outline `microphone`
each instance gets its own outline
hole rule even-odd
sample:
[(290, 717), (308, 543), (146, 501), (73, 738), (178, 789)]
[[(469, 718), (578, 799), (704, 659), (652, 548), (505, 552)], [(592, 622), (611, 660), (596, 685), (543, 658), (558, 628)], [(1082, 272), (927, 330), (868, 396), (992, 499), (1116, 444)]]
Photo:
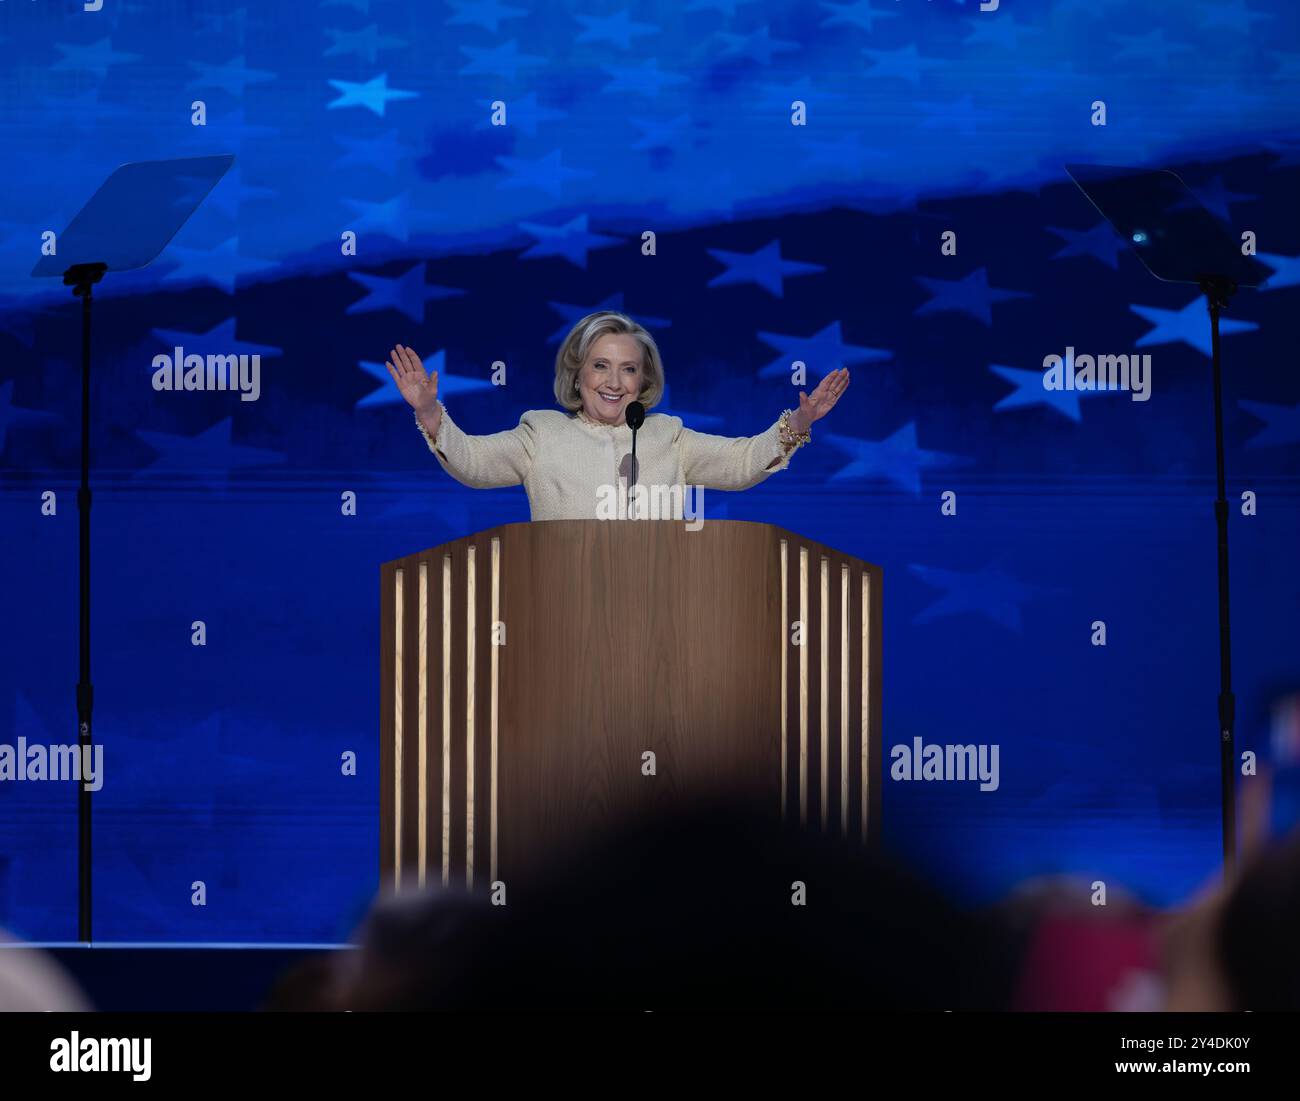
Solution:
[(636, 448), (637, 432), (643, 424), (645, 419), (645, 407), (638, 401), (632, 401), (627, 406), (625, 412), (625, 420), (632, 432), (631, 471), (631, 484), (629, 488), (629, 518), (633, 518), (631, 514), (631, 508), (634, 501), (634, 489), (637, 483), (638, 469), (636, 458)]

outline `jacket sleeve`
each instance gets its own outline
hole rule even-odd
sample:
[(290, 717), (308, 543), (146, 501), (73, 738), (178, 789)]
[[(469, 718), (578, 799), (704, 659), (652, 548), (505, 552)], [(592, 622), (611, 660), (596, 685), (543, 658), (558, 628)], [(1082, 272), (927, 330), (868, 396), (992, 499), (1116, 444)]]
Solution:
[(536, 446), (536, 426), (530, 412), (525, 412), (515, 428), (487, 435), (471, 435), (460, 430), (443, 405), (436, 440), (430, 436), (416, 414), (416, 424), (426, 443), (446, 472), (462, 484), (475, 488), (494, 488), (522, 484), (531, 469)]
[(785, 469), (797, 447), (787, 453), (779, 440), (779, 419), (763, 432), (752, 437), (728, 437), (697, 432), (682, 426), (679, 418), (675, 418), (679, 427), (673, 443), (679, 449), (684, 479), (690, 484), (725, 490), (741, 490), (757, 484), (776, 471)]

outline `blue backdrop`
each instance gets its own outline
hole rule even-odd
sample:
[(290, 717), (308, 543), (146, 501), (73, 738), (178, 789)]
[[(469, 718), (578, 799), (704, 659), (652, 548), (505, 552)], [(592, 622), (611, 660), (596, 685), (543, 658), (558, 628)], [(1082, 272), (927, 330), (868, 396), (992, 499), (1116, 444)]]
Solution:
[[(886, 782), (887, 839), (964, 899), (992, 900), (1024, 876), (1068, 872), (1125, 886), (1158, 905), (1186, 898), (1218, 864), (1217, 666), (1211, 397), (1206, 310), (1192, 288), (1155, 282), (1063, 174), (1067, 161), (1170, 166), (1276, 273), (1269, 290), (1237, 295), (1224, 330), (1225, 409), (1236, 672), (1242, 749), (1258, 748), (1269, 687), (1295, 673), (1300, 601), (1300, 395), (1293, 323), (1300, 298), (1300, 12), (1286, 0), (1003, 2), (995, 12), (952, 0), (766, 4), (746, 0), (520, 5), (484, 0), (230, 3), (0, 1), (0, 511), (3, 594), (0, 743), (75, 741), (79, 327), (75, 300), (54, 281), (29, 278), (47, 230), (57, 233), (119, 163), (232, 152), (236, 165), (151, 268), (107, 277), (96, 297), (93, 683), (106, 780), (96, 798), (96, 937), (107, 940), (329, 941), (344, 937), (377, 884), (379, 562), (528, 514), (523, 489), (468, 491), (438, 469), (382, 365), (394, 342), (409, 344), (440, 370), (446, 405), (471, 433), (512, 427), (524, 409), (550, 406), (554, 350), (570, 323), (596, 307), (622, 308), (653, 330), (666, 360), (669, 410), (700, 430), (748, 436), (795, 402), (789, 364), (803, 359), (813, 378), (849, 365), (853, 386), (788, 469), (744, 494), (705, 493), (706, 516), (776, 522), (885, 568), (885, 746), (912, 741), (998, 743), (1001, 785)], [(0, 782), (0, 923), (36, 940), (75, 935), (76, 796), (71, 783)], [(1151, 398), (1044, 391), (1042, 359), (1065, 351), (1152, 354)], [(261, 396), (153, 390), (153, 356), (173, 349), (262, 356)], [(507, 364), (508, 386), (488, 384), (494, 361)], [(358, 515), (341, 515), (340, 494), (358, 494)], [(358, 754), (358, 775), (340, 774), (345, 751)]]

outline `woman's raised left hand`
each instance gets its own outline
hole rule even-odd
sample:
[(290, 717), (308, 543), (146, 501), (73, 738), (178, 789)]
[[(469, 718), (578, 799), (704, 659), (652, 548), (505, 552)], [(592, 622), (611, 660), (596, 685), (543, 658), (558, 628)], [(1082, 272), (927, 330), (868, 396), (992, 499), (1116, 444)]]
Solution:
[(801, 433), (808, 430), (812, 423), (820, 419), (829, 413), (849, 385), (850, 377), (848, 368), (840, 368), (831, 372), (823, 378), (811, 395), (801, 391), (799, 395), (799, 409), (792, 413), (790, 420), (791, 427), (797, 432)]

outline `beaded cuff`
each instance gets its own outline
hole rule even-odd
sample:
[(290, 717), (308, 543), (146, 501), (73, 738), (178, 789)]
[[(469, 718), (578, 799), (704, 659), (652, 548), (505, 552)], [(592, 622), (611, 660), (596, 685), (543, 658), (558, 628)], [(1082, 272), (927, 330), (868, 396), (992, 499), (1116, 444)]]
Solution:
[(807, 430), (799, 434), (794, 433), (789, 423), (793, 410), (787, 409), (780, 416), (778, 436), (783, 447), (786, 451), (791, 453), (804, 443), (811, 442), (811, 431)]

